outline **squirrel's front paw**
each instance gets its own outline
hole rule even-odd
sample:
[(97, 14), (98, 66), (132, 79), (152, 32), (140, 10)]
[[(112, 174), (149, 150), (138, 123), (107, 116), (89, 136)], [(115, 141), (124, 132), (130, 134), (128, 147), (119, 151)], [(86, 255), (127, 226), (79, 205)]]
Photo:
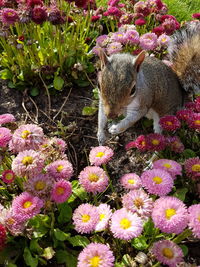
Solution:
[(111, 125), (113, 126), (109, 127), (108, 131), (110, 132), (108, 133), (114, 134), (118, 134), (124, 131), (124, 129), (120, 128), (118, 124), (114, 125)]
[(104, 145), (104, 144), (106, 140), (106, 136), (104, 132), (98, 132), (97, 135), (98, 140), (99, 144), (100, 145)]

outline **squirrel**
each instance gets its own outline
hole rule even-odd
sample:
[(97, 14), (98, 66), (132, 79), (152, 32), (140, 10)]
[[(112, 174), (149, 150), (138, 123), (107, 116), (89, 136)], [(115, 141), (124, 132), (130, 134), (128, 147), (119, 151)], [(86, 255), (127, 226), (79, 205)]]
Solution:
[(108, 130), (111, 134), (118, 134), (123, 132), (134, 124), (144, 116), (153, 120), (154, 133), (159, 133), (163, 132), (158, 122), (161, 116), (173, 114), (184, 105), (185, 100), (190, 89), (194, 89), (195, 93), (200, 92), (200, 22), (193, 25), (189, 25), (173, 34), (168, 50), (169, 58), (172, 63), (172, 67), (168, 66), (159, 59), (146, 55), (144, 50), (137, 57), (127, 53), (116, 53), (108, 57), (101, 48), (99, 51), (99, 56), (101, 65), (101, 69), (98, 74), (99, 90), (98, 130), (97, 135), (99, 144), (102, 145), (106, 142), (106, 136), (105, 129), (108, 119), (115, 119), (123, 113), (125, 117), (119, 123), (111, 125)]

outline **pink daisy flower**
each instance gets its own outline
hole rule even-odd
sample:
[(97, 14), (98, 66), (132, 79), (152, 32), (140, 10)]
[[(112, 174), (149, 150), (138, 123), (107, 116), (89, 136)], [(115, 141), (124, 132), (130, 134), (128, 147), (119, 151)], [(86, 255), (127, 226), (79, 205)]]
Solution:
[(188, 176), (195, 179), (196, 178), (200, 177), (200, 158), (198, 157), (194, 157), (196, 158), (190, 158), (185, 161), (184, 166), (187, 177)]
[(99, 192), (103, 192), (106, 188), (108, 186), (109, 180), (109, 179), (105, 171), (99, 167), (97, 166), (87, 166), (89, 167), (85, 167), (83, 171), (79, 174), (79, 181), (81, 185), (82, 185), (86, 192), (91, 192), (95, 194)]
[(54, 184), (53, 189), (51, 193), (51, 199), (57, 203), (62, 203), (66, 201), (71, 196), (72, 192), (72, 188), (71, 183), (63, 179), (60, 179), (59, 181)]
[(6, 147), (8, 144), (12, 137), (11, 131), (8, 129), (4, 127), (0, 127), (0, 147)]
[(116, 42), (122, 43), (122, 45), (125, 41), (126, 40), (125, 35), (123, 32), (114, 32), (111, 37), (111, 41)]
[(150, 217), (153, 207), (153, 200), (148, 196), (150, 195), (146, 194), (143, 190), (131, 190), (130, 192), (126, 194), (122, 197), (122, 201), (123, 207), (130, 211), (134, 213), (137, 213), (138, 216), (145, 220), (149, 217)]
[(171, 175), (166, 171), (162, 169), (151, 169), (153, 170), (148, 170), (142, 173), (141, 177), (142, 185), (143, 185), (146, 190), (147, 188), (148, 193), (153, 194), (160, 196), (162, 196), (166, 195), (172, 190), (173, 184), (173, 179)]
[(16, 10), (9, 8), (3, 8), (1, 11), (1, 19), (3, 24), (7, 24), (9, 25), (13, 24), (19, 20), (19, 17), (17, 12), (16, 11)]
[(97, 210), (99, 214), (99, 220), (95, 227), (95, 231), (101, 231), (105, 230), (108, 226), (109, 221), (112, 215), (112, 211), (109, 205), (107, 204), (100, 204), (97, 208)]
[(13, 122), (15, 121), (15, 117), (11, 114), (7, 113), (9, 114), (4, 114), (0, 115), (0, 125), (8, 123)]
[(97, 209), (98, 208), (90, 204), (86, 203), (87, 204), (82, 204), (77, 208), (75, 210), (72, 217), (75, 228), (76, 231), (82, 234), (85, 233), (90, 233), (95, 230), (96, 224), (98, 223), (99, 219), (99, 214)]
[(42, 170), (44, 166), (44, 158), (43, 160), (40, 156), (40, 153), (33, 150), (26, 150), (24, 151), (19, 153), (12, 163), (12, 169), (17, 176), (20, 176), (25, 177), (23, 176), (31, 177), (41, 173)]
[(39, 174), (29, 178), (24, 184), (24, 189), (31, 194), (45, 200), (48, 199), (54, 183), (54, 179), (47, 174)]
[(12, 209), (8, 211), (5, 218), (5, 225), (8, 230), (13, 236), (17, 236), (23, 233), (27, 219), (27, 217), (23, 215), (22, 217), (21, 214), (13, 214), (13, 213)]
[(15, 197), (12, 203), (12, 210), (14, 215), (21, 216), (25, 219), (23, 220), (27, 220), (40, 213), (42, 206), (43, 208), (44, 202), (39, 198), (34, 196), (27, 192), (24, 192), (19, 195), (20, 196)]
[(159, 123), (164, 130), (169, 131), (175, 131), (181, 127), (181, 124), (177, 117), (172, 115), (167, 115), (161, 118), (160, 119)]
[(143, 34), (140, 38), (140, 47), (145, 50), (154, 50), (157, 46), (157, 35), (154, 33), (145, 33), (147, 34)]
[(117, 238), (124, 240), (130, 240), (133, 238), (137, 237), (142, 233), (143, 227), (143, 223), (141, 219), (141, 218), (129, 211), (128, 212), (125, 208), (121, 208), (123, 209), (116, 210), (113, 214), (111, 218), (110, 229), (116, 239)]
[(125, 148), (127, 149), (125, 150), (127, 150), (134, 147), (144, 152), (148, 150), (146, 138), (146, 136), (142, 135), (141, 135), (137, 137), (136, 140), (131, 142), (127, 144)]
[(107, 35), (100, 35), (102, 36), (98, 36), (96, 39), (96, 44), (101, 47), (107, 46), (106, 45), (109, 39), (109, 36)]
[(169, 240), (161, 240), (154, 243), (151, 251), (159, 262), (161, 262), (161, 263), (171, 267), (176, 267), (178, 263), (185, 261), (183, 259), (184, 256), (181, 248), (175, 243)]
[(107, 50), (108, 55), (111, 55), (112, 54), (121, 52), (123, 48), (121, 43), (117, 42), (113, 42), (109, 44), (108, 43)]
[(15, 173), (11, 170), (6, 170), (4, 171), (3, 171), (2, 175), (1, 179), (2, 177), (3, 182), (6, 182), (4, 183), (9, 184), (13, 182), (15, 178)]
[(172, 177), (173, 178), (175, 179), (177, 175), (181, 175), (182, 173), (182, 166), (178, 163), (175, 161), (167, 159), (160, 159), (153, 162), (153, 168), (160, 169), (162, 169), (170, 173)]
[(183, 144), (178, 136), (171, 136), (173, 137), (167, 137), (166, 140), (167, 147), (168, 145), (170, 149), (176, 153), (181, 153), (183, 152), (185, 148), (184, 149), (184, 144)]
[(78, 258), (78, 262), (77, 267), (89, 267), (87, 266), (96, 267), (113, 267), (115, 259), (113, 253), (110, 249), (108, 245), (103, 244), (99, 243), (90, 243), (89, 245), (85, 247), (79, 255)]
[(196, 130), (200, 131), (200, 113), (193, 113), (193, 115), (189, 118), (187, 122), (189, 127)]
[(185, 104), (185, 108), (193, 111), (196, 112), (196, 106), (195, 102), (188, 102)]
[(146, 136), (146, 145), (149, 151), (159, 151), (164, 150), (164, 149), (166, 146), (165, 137), (163, 135), (156, 133), (151, 133)]
[(21, 125), (14, 133), (11, 141), (9, 145), (10, 149), (11, 150), (15, 152), (20, 152), (24, 150), (28, 150), (31, 149), (35, 150), (39, 149), (40, 145), (43, 143), (44, 139), (44, 134), (42, 128), (34, 124), (28, 124), (24, 125)]
[(176, 115), (178, 119), (185, 121), (186, 121), (192, 116), (194, 112), (192, 110), (188, 109), (184, 109), (177, 111)]
[(158, 44), (163, 47), (164, 47), (168, 46), (170, 41), (170, 37), (169, 36), (165, 34), (161, 34), (158, 38)]
[(144, 15), (144, 16), (148, 16), (150, 13), (151, 12), (146, 2), (142, 1), (139, 1), (135, 3), (134, 8), (134, 13), (140, 13)]
[(6, 233), (6, 229), (1, 223), (0, 226), (0, 251), (3, 250), (6, 245), (6, 241), (7, 237)]
[(200, 204), (193, 204), (195, 205), (191, 205), (188, 209), (189, 217), (189, 221), (188, 225), (189, 227), (192, 231), (195, 237), (200, 238)]
[(99, 146), (91, 149), (89, 156), (89, 160), (91, 164), (92, 165), (99, 166), (103, 164), (105, 164), (109, 161), (110, 161), (114, 153), (112, 149), (106, 146)]
[(71, 177), (73, 173), (73, 167), (71, 163), (67, 160), (57, 160), (46, 166), (47, 173), (51, 176), (54, 177), (55, 180), (64, 179), (69, 180)]
[(188, 220), (188, 216), (187, 209), (185, 205), (182, 201), (175, 197), (170, 196), (166, 196), (160, 198), (155, 201), (154, 206), (152, 213), (152, 217), (155, 227), (159, 228), (162, 232), (167, 233), (173, 233), (178, 234), (182, 232), (187, 226)]
[(142, 185), (140, 177), (136, 174), (134, 173), (129, 173), (124, 175), (120, 178), (120, 182), (125, 189), (131, 189), (129, 190), (138, 189), (142, 186), (140, 185)]
[(129, 30), (125, 33), (125, 37), (128, 43), (133, 44), (138, 44), (139, 42), (139, 37), (140, 39), (139, 34), (136, 30)]

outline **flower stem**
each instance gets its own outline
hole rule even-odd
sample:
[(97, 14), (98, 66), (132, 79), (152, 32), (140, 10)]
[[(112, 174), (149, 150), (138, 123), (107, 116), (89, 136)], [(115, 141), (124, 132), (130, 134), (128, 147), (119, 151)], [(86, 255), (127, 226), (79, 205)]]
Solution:
[(106, 164), (102, 164), (102, 166), (104, 170), (105, 171), (107, 176), (108, 176), (109, 180), (110, 187), (112, 191), (113, 192), (114, 192), (114, 188), (112, 184), (112, 182), (108, 173)]
[(191, 230), (187, 228), (188, 229), (186, 229), (180, 234), (175, 238), (171, 241), (176, 242), (174, 243), (178, 244), (183, 240), (188, 237), (192, 234), (192, 231)]

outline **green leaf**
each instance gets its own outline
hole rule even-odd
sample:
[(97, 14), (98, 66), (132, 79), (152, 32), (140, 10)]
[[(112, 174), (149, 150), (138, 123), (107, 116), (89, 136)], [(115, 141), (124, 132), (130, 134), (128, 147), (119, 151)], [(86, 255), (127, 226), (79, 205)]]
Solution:
[(60, 212), (60, 213), (58, 217), (58, 222), (61, 224), (65, 223), (70, 221), (72, 217), (72, 208), (67, 204), (69, 203), (65, 202), (63, 203), (59, 205), (58, 204), (58, 208)]
[(21, 71), (20, 73), (17, 77), (18, 79), (22, 81), (24, 81), (24, 74), (22, 70)]
[(91, 116), (95, 114), (97, 110), (97, 108), (95, 107), (89, 106), (85, 106), (82, 111), (82, 115), (87, 116)]
[(38, 56), (40, 60), (40, 64), (43, 65), (44, 63), (44, 57), (42, 52), (41, 50), (38, 52)]
[(191, 158), (196, 156), (196, 154), (193, 150), (189, 149), (185, 149), (183, 152), (183, 156), (187, 159), (187, 158)]
[(114, 267), (124, 267), (124, 264), (123, 263), (115, 262), (115, 263)]
[(188, 253), (188, 247), (185, 245), (181, 245), (183, 244), (179, 245), (183, 252), (183, 253), (185, 257)]
[(39, 89), (35, 87), (31, 89), (30, 92), (31, 96), (35, 96), (39, 95)]
[(17, 267), (17, 265), (13, 263), (9, 262), (6, 266), (7, 267)]
[(7, 79), (12, 79), (12, 75), (13, 76), (11, 71), (8, 69), (4, 69), (0, 71), (0, 79), (6, 80)]
[(179, 188), (181, 189), (177, 189), (175, 193), (172, 195), (178, 198), (183, 201), (185, 200), (186, 193), (188, 192), (188, 188)]
[(86, 247), (90, 242), (88, 238), (84, 236), (76, 235), (76, 236), (68, 238), (67, 240), (75, 247), (77, 246)]
[(135, 248), (139, 250), (143, 250), (147, 248), (148, 246), (147, 241), (146, 243), (146, 238), (143, 236), (139, 236), (141, 237), (135, 238), (131, 241), (131, 245)]
[(30, 251), (27, 247), (25, 247), (23, 257), (25, 261), (26, 264), (31, 267), (37, 267), (38, 265), (38, 259), (32, 256), (32, 255)]
[(9, 81), (8, 83), (8, 87), (12, 89), (17, 87), (16, 86), (13, 82)]
[(42, 255), (45, 259), (49, 260), (49, 259), (53, 258), (54, 254), (55, 254), (55, 252), (52, 247), (47, 247), (46, 249), (45, 247), (43, 254)]
[(83, 189), (78, 182), (79, 181), (72, 181), (72, 194), (68, 200), (68, 204), (69, 203), (73, 202), (78, 196), (82, 201), (85, 200), (87, 197), (87, 192)]
[(38, 243), (38, 240), (34, 239), (33, 238), (30, 242), (30, 251), (36, 253), (41, 254), (43, 250)]
[(70, 233), (66, 233), (62, 231), (59, 229), (54, 229), (53, 233), (54, 231), (54, 236), (55, 236), (57, 240), (62, 241), (68, 240), (69, 236), (70, 238)]
[(77, 257), (76, 257), (71, 253), (65, 250), (58, 250), (57, 252), (56, 250), (56, 255), (57, 263), (59, 264), (66, 263), (66, 266), (69, 267), (76, 267), (77, 265)]
[(92, 90), (94, 98), (97, 100), (99, 99), (98, 87), (97, 89), (97, 87)]
[(85, 80), (75, 80), (75, 82), (78, 86), (83, 87), (89, 86), (90, 84), (90, 82)]
[(149, 236), (153, 236), (152, 235), (155, 230), (153, 221), (150, 219), (144, 224), (144, 228), (142, 229), (144, 229), (144, 233)]
[(57, 90), (61, 90), (64, 84), (64, 80), (59, 76), (55, 76), (53, 82), (54, 88)]
[(33, 235), (35, 238), (39, 238), (43, 236), (49, 231), (50, 225), (50, 220), (49, 216), (40, 214), (38, 215), (37, 215), (31, 219), (29, 221), (29, 226), (33, 227), (34, 231), (33, 230)]

